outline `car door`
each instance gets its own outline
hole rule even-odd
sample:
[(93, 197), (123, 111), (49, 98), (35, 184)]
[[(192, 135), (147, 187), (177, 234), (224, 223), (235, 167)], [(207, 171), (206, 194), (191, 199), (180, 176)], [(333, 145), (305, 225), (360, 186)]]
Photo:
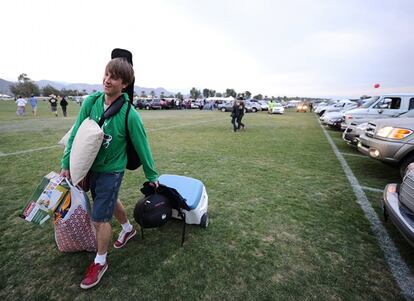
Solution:
[(379, 100), (373, 107), (373, 111), (377, 113), (378, 114), (374, 117), (377, 118), (383, 118), (392, 117), (402, 112), (402, 103), (403, 99), (400, 97), (396, 96), (388, 97), (388, 96)]

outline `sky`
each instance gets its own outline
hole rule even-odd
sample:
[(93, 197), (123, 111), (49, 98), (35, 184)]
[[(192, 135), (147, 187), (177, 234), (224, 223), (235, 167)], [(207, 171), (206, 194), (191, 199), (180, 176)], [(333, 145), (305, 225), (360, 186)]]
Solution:
[[(1, 33), (0, 78), (16, 81), (19, 74), (25, 73), (35, 81), (46, 79), (59, 82), (97, 84), (102, 82), (103, 73), (113, 48), (123, 48), (132, 51), (136, 79), (135, 84), (141, 87), (153, 88), (162, 87), (169, 91), (187, 93), (193, 86), (201, 90), (205, 88), (223, 92), (229, 87), (239, 92), (249, 91), (254, 95), (259, 94), (271, 96), (349, 98), (393, 92), (414, 92), (414, 1), (410, 0), (233, 0), (119, 0), (115, 1), (59, 0), (2, 0), (0, 23)], [(377, 82), (381, 88), (373, 88)]]

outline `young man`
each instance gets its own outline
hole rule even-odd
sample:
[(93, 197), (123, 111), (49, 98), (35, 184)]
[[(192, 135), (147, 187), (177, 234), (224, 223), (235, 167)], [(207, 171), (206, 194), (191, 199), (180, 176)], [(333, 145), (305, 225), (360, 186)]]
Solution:
[(37, 100), (34, 96), (33, 93), (29, 99), (29, 103), (30, 102), (32, 108), (32, 112), (33, 116), (36, 116), (37, 112)]
[(25, 106), (27, 103), (27, 101), (23, 98), (20, 96), (18, 96), (17, 100), (14, 102), (17, 104), (17, 108), (16, 115), (19, 116), (24, 116), (25, 114)]
[(58, 116), (57, 107), (58, 101), (55, 95), (53, 93), (50, 97), (49, 102), (51, 106), (51, 111), (57, 118)]
[[(85, 119), (89, 117), (98, 122), (104, 110), (120, 97), (124, 97), (124, 104), (119, 112), (105, 121), (102, 127), (105, 134), (103, 143), (91, 168), (90, 187), (93, 200), (92, 217), (96, 230), (98, 250), (95, 259), (87, 269), (85, 276), (80, 285), (84, 290), (97, 285), (108, 267), (106, 258), (108, 249), (112, 236), (111, 220), (114, 214), (122, 226), (122, 230), (117, 240), (114, 244), (114, 248), (122, 248), (132, 237), (136, 235), (136, 231), (129, 221), (124, 208), (118, 197), (119, 190), (127, 161), (125, 121), (127, 108), (128, 95), (121, 91), (134, 80), (134, 72), (132, 67), (125, 59), (117, 58), (111, 60), (106, 67), (103, 82), (104, 91), (93, 94), (84, 101), (70, 137), (62, 159), (62, 169), (61, 174), (69, 179), (69, 158), (73, 140), (80, 125)], [(130, 110), (128, 117), (128, 130), (134, 146), (140, 158), (145, 175), (151, 185), (158, 187), (158, 175), (154, 167), (154, 163), (150, 148), (142, 122), (136, 110)]]

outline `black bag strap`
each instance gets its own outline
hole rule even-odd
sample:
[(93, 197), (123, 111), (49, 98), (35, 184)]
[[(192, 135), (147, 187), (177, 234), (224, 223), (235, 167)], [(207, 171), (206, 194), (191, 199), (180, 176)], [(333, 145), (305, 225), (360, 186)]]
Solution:
[(105, 120), (113, 116), (119, 112), (122, 107), (124, 103), (124, 97), (125, 96), (121, 95), (107, 108), (101, 116), (101, 117), (98, 123), (99, 127), (103, 127), (102, 126)]
[(131, 106), (131, 104), (132, 103), (128, 102), (127, 113), (126, 111), (125, 125), (125, 129), (127, 138), (127, 142), (129, 143), (133, 143), (132, 142), (130, 138), (128, 127), (128, 119)]

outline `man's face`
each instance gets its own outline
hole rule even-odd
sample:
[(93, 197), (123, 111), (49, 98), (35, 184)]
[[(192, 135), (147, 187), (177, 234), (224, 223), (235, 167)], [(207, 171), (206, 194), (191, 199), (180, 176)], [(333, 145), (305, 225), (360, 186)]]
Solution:
[(127, 85), (123, 83), (121, 78), (115, 79), (111, 73), (107, 71), (106, 70), (103, 79), (103, 81), (104, 93), (109, 96), (116, 96), (122, 93), (122, 91)]

